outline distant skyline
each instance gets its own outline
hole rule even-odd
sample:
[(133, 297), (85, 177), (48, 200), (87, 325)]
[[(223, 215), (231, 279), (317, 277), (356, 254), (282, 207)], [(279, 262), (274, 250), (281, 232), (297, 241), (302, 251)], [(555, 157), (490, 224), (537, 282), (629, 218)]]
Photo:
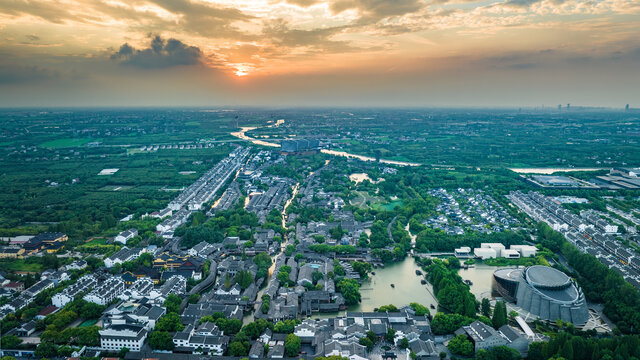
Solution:
[(125, 0), (8, 0), (0, 3), (0, 107), (47, 106), (272, 106), (276, 107), (305, 106), (534, 107), (572, 104), (572, 106), (640, 107), (640, 2), (636, 0), (428, 0)]

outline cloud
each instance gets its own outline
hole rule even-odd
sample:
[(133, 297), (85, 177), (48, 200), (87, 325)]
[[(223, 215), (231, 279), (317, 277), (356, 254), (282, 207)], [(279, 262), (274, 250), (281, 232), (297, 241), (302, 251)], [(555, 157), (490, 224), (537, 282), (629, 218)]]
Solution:
[(174, 14), (180, 15), (179, 25), (186, 30), (208, 37), (217, 37), (234, 36), (238, 37), (247, 35), (235, 28), (232, 24), (239, 21), (249, 21), (254, 18), (238, 9), (230, 7), (224, 7), (217, 5), (204, 2), (185, 0), (152, 0), (152, 3)]
[(118, 51), (111, 55), (111, 59), (118, 61), (122, 64), (145, 69), (152, 69), (167, 68), (177, 66), (187, 66), (201, 64), (203, 56), (201, 50), (197, 47), (187, 45), (180, 41), (172, 38), (165, 40), (157, 35), (152, 38), (149, 48), (139, 50), (134, 48), (127, 43), (123, 44)]
[(8, 63), (10, 64), (0, 64), (0, 84), (13, 84), (36, 83), (48, 80), (59, 78), (60, 74), (56, 71), (38, 66), (23, 65)]
[(315, 5), (321, 2), (320, 0), (286, 0), (286, 3), (296, 5), (305, 8)]
[(347, 10), (354, 9), (358, 11), (362, 15), (362, 19), (366, 21), (375, 21), (386, 18), (396, 16), (401, 16), (410, 13), (416, 12), (422, 8), (425, 4), (419, 0), (336, 0), (329, 6), (334, 13), (340, 13)]

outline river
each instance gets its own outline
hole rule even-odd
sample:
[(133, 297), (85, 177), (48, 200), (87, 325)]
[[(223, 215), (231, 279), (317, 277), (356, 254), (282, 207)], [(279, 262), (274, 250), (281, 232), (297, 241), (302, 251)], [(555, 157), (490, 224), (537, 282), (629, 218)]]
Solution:
[[(263, 127), (240, 127), (240, 131), (229, 133), (233, 136), (243, 140), (249, 141), (256, 145), (271, 147), (280, 147), (279, 144), (257, 139), (247, 136), (246, 132)], [(370, 162), (376, 161), (376, 158), (361, 155), (353, 154), (342, 151), (322, 149), (322, 153), (331, 155), (357, 159)], [(403, 166), (421, 166), (421, 164), (417, 163), (383, 159), (379, 159), (380, 163)], [(275, 123), (264, 127), (275, 127), (279, 126), (285, 122), (284, 120), (280, 119)]]

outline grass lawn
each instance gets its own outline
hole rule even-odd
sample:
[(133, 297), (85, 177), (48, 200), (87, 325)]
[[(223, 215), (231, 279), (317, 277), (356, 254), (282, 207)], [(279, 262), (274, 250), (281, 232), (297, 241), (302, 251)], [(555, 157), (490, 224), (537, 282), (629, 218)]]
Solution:
[(39, 145), (46, 148), (62, 148), (75, 147), (84, 145), (93, 140), (88, 138), (68, 138), (66, 139), (62, 139), (50, 140)]
[(393, 211), (393, 209), (397, 206), (402, 206), (402, 200), (396, 200), (386, 204), (375, 204), (373, 207), (377, 209), (381, 209), (387, 211)]
[(1, 261), (0, 262), (0, 269), (10, 272), (22, 271), (29, 272), (42, 272), (42, 266), (37, 263), (26, 263), (24, 259), (6, 259)]
[(98, 320), (96, 319), (88, 319), (90, 320), (86, 320), (79, 325), (78, 327), (87, 327), (92, 326), (96, 324)]

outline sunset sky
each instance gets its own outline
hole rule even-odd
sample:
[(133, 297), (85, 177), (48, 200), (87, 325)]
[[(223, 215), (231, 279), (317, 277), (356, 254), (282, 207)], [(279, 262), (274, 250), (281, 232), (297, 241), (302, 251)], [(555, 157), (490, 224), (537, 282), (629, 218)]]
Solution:
[(190, 106), (194, 105), (355, 106), (530, 106), (566, 104), (622, 107), (627, 103), (640, 108), (640, 0), (581, 1), (577, 0), (387, 0), (57, 0), (1, 0), (0, 5), (0, 106)]

